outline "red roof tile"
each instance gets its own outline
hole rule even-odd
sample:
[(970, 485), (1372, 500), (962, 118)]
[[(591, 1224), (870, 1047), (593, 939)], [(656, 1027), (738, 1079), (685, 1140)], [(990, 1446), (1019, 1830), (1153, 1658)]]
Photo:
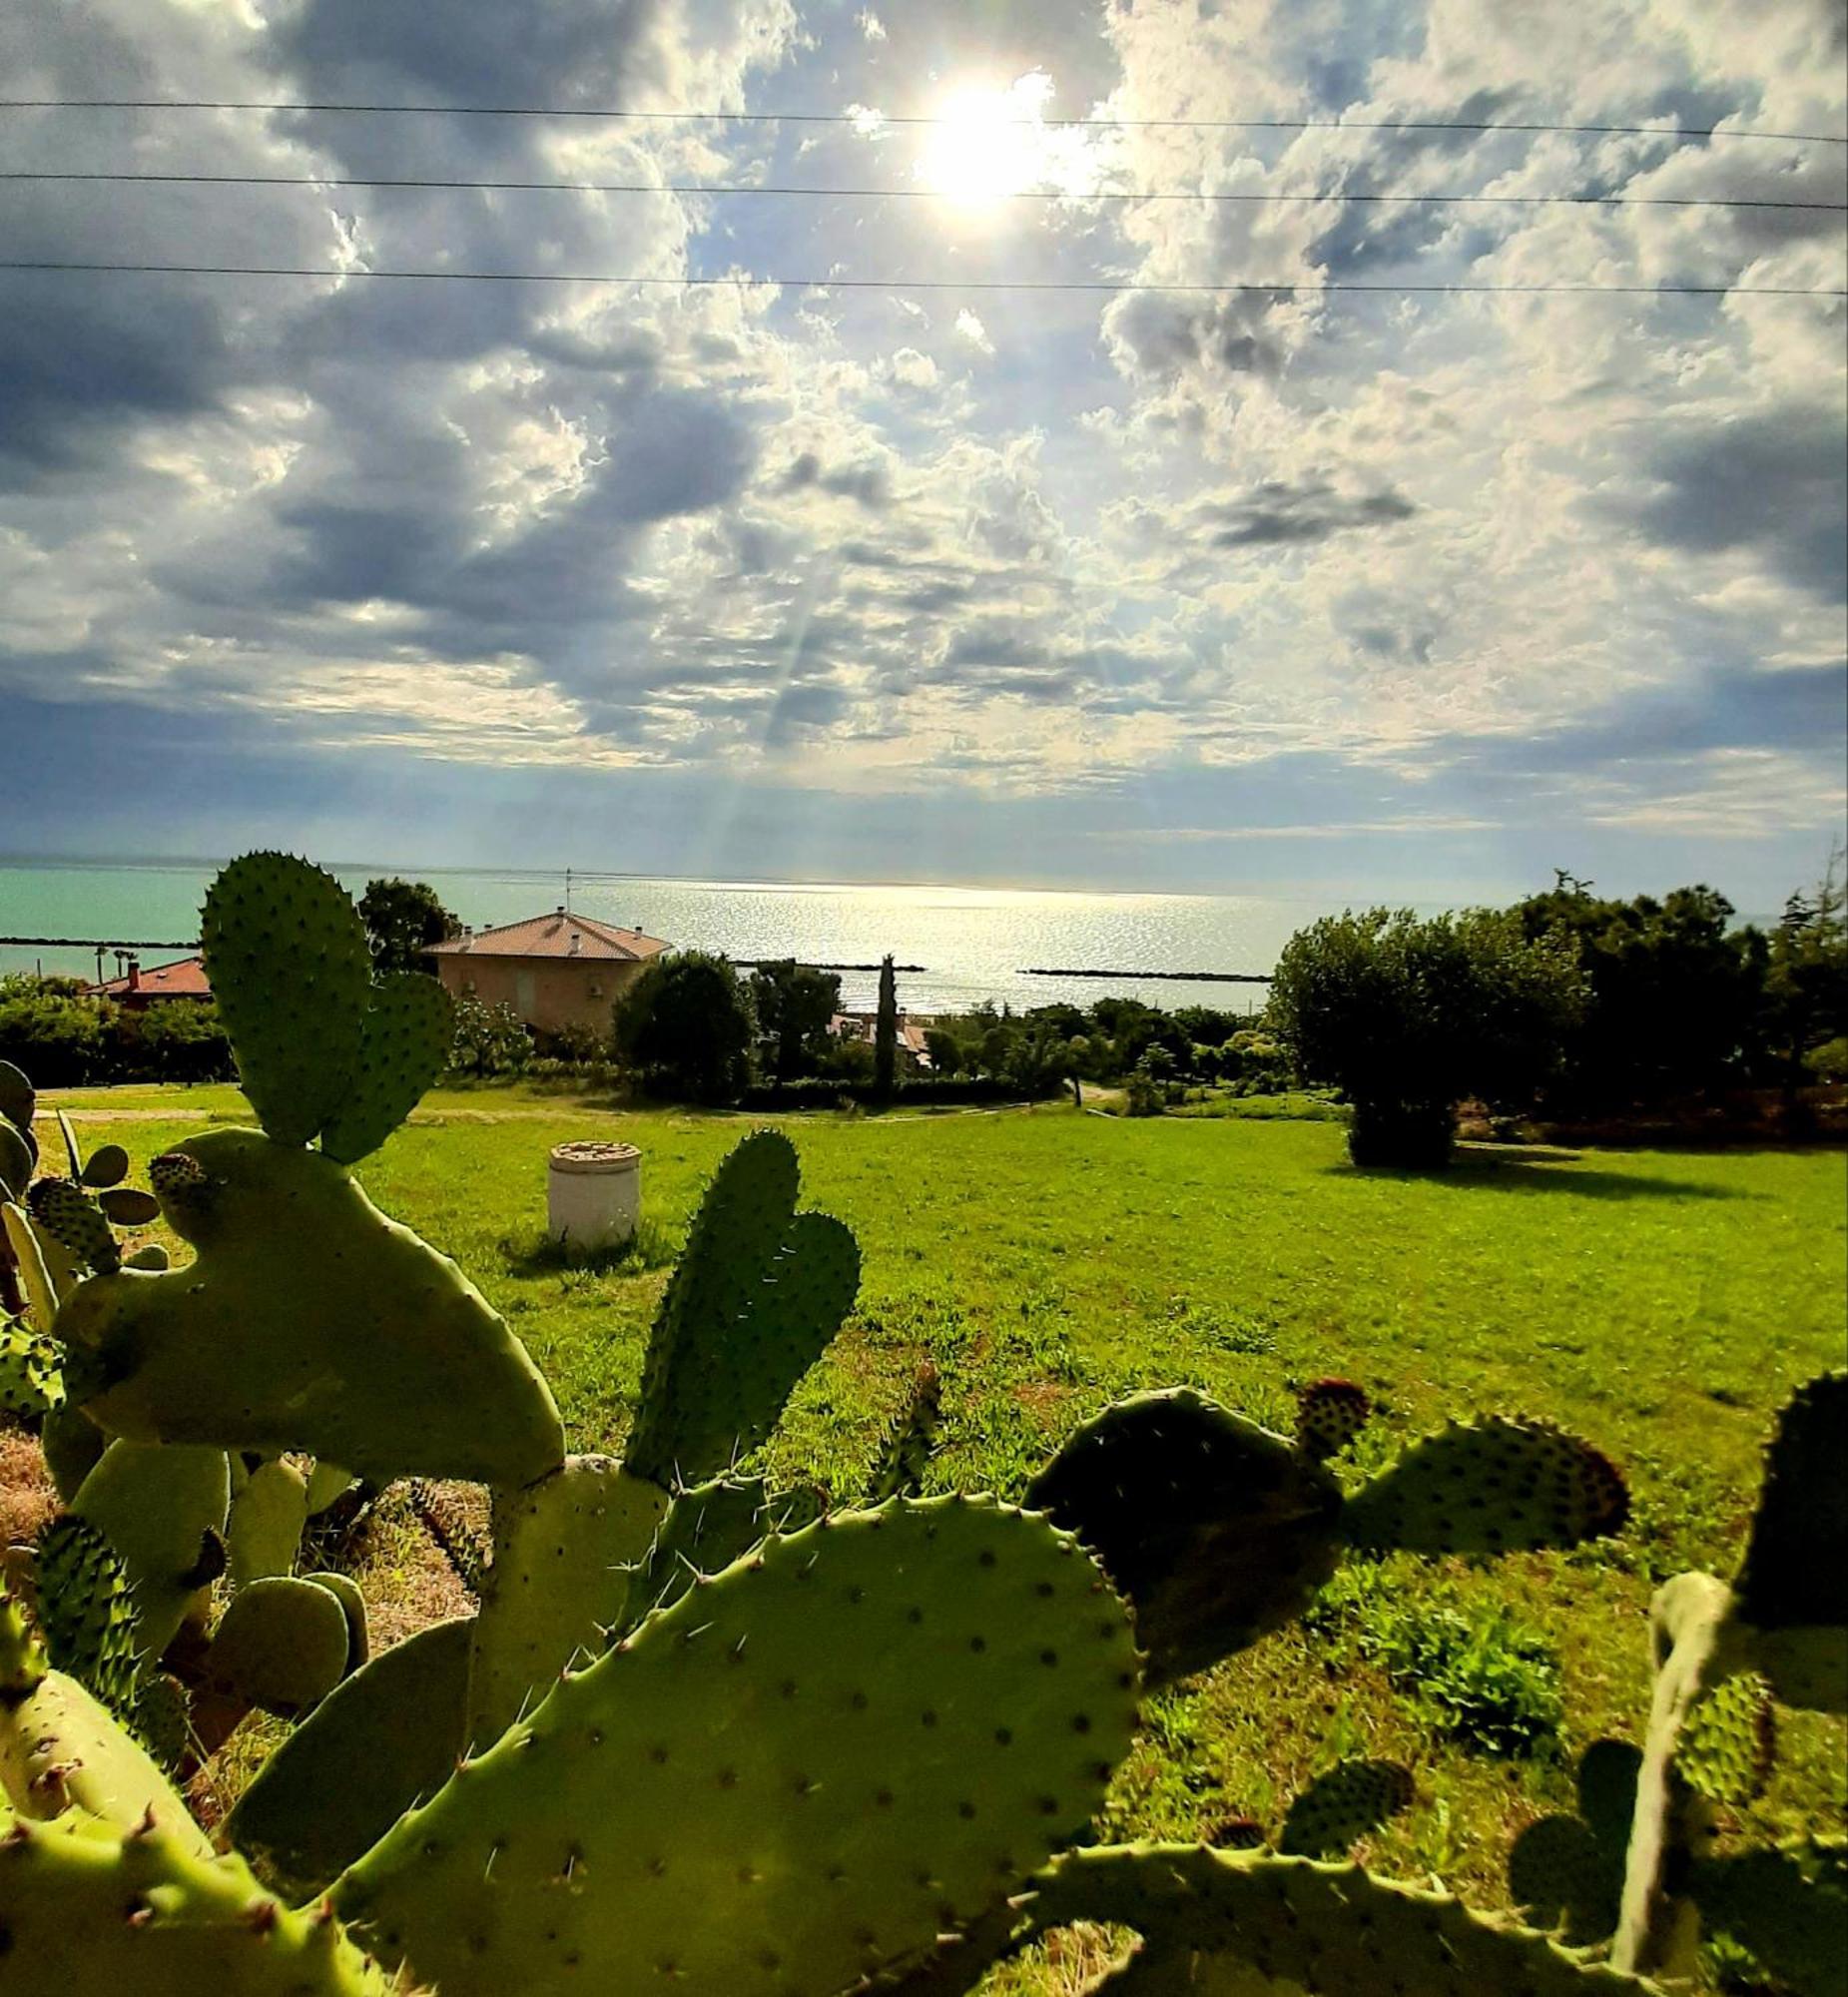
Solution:
[(510, 925), (478, 931), (472, 935), (434, 946), (432, 956), (483, 956), (558, 959), (579, 958), (596, 961), (635, 961), (650, 958), (672, 947), (667, 943), (633, 930), (618, 929), (579, 914), (557, 911)]
[(144, 998), (208, 998), (212, 995), (201, 957), (195, 956), (161, 966), (140, 970), (138, 984), (133, 985), (127, 976), (91, 988), (97, 996), (122, 998), (132, 994)]

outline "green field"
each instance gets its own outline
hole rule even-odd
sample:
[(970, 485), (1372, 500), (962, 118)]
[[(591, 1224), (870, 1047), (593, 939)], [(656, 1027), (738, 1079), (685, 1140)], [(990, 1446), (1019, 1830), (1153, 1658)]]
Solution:
[[(1497, 1409), (1547, 1416), (1578, 1429), (1623, 1465), (1635, 1494), (1632, 1529), (1613, 1546), (1478, 1569), (1405, 1562), (1346, 1587), (1347, 1608), (1313, 1633), (1291, 1631), (1151, 1704), (1146, 1739), (1118, 1781), (1112, 1829), (1212, 1837), (1242, 1817), (1275, 1827), (1292, 1788), (1342, 1753), (1388, 1753), (1413, 1764), (1418, 1801), (1367, 1849), (1373, 1863), (1404, 1876), (1437, 1873), (1481, 1905), (1499, 1902), (1507, 1843), (1535, 1811), (1568, 1801), (1570, 1756), (1601, 1732), (1636, 1734), (1647, 1700), (1645, 1610), (1654, 1583), (1688, 1565), (1730, 1568), (1755, 1494), (1759, 1446), (1787, 1389), (1843, 1357), (1848, 1158), (1825, 1152), (1528, 1154), (1475, 1150), (1442, 1177), (1355, 1172), (1336, 1124), (1251, 1117), (1127, 1120), (1052, 1106), (1026, 1111), (766, 1119), (613, 1109), (524, 1089), (435, 1092), (362, 1172), (377, 1202), (458, 1259), (522, 1335), (555, 1386), (577, 1449), (620, 1446), (651, 1312), (702, 1179), (750, 1121), (782, 1120), (803, 1156), (807, 1199), (849, 1220), (865, 1253), (862, 1302), (842, 1339), (806, 1382), (770, 1455), (774, 1471), (856, 1496), (878, 1429), (926, 1355), (946, 1379), (946, 1435), (931, 1483), (1012, 1493), (1074, 1424), (1125, 1390), (1185, 1382), (1275, 1425), (1288, 1425), (1293, 1385), (1328, 1372), (1359, 1378), (1383, 1406), (1362, 1461), (1447, 1417)], [(563, 1270), (543, 1251), (544, 1159), (553, 1141), (618, 1133), (644, 1148), (644, 1252), (605, 1272)], [(1547, 1663), (1555, 1663), (1563, 1719), (1523, 1756), (1489, 1751), (1485, 1728), (1451, 1727), (1392, 1647), (1440, 1606), (1457, 1638), (1447, 1667), (1474, 1696), (1543, 1712)], [(144, 1161), (202, 1122), (249, 1115), (234, 1089), (66, 1093), (91, 1142), (108, 1133)], [(1829, 1722), (1793, 1717), (1784, 1729), (1778, 1783), (1757, 1812), (1767, 1830), (1842, 1809), (1842, 1733)], [(1540, 1663), (1522, 1662), (1521, 1632), (1493, 1619), (1503, 1604), (1539, 1643)]]

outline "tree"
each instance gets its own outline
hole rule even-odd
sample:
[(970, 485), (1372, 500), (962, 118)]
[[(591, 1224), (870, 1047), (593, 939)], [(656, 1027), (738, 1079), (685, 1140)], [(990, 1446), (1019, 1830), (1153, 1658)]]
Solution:
[(424, 953), (433, 945), (453, 939), (462, 933), (459, 919), (443, 905), (434, 890), (425, 883), (392, 878), (370, 880), (357, 906), (366, 930), (375, 973), (429, 972)]
[(1569, 1032), (1552, 1098), (1575, 1111), (1610, 1111), (1698, 1094), (1748, 1074), (1760, 1034), (1767, 946), (1757, 930), (1730, 930), (1733, 908), (1723, 896), (1703, 885), (1675, 889), (1660, 901), (1644, 895), (1627, 902), (1592, 896), (1588, 885), (1563, 875), (1554, 889), (1520, 904), (1514, 912), (1529, 939), (1554, 937), (1570, 945), (1585, 980), (1585, 998), (1579, 1019)]
[(1555, 1068), (1580, 1002), (1581, 979), (1569, 942), (1550, 934), (1529, 939), (1515, 918), (1488, 910), (1422, 921), (1410, 911), (1375, 910), (1322, 920), (1294, 936), (1278, 961), (1268, 1017), (1304, 1074), (1339, 1087), (1354, 1105), (1348, 1145), (1356, 1164), (1442, 1165), (1452, 1152), (1457, 1104), (1468, 1094), (1507, 1104), (1527, 1101)]
[(650, 961), (617, 1001), (613, 1024), (613, 1043), (618, 1060), (650, 1090), (665, 1096), (712, 1104), (735, 1100), (751, 1079), (751, 1050), (757, 1027), (748, 992), (728, 959), (697, 951), (667, 953)]
[(821, 1072), (827, 1054), (829, 1024), (840, 1010), (841, 991), (839, 975), (829, 974), (786, 960), (757, 967), (750, 981), (750, 992), (760, 1032), (775, 1045), (774, 1070), (779, 1081)]
[(452, 1010), (454, 1034), (449, 1064), (450, 1072), (483, 1079), (524, 1071), (535, 1050), (531, 1033), (512, 1006), (504, 1003), (489, 1005), (470, 993), (455, 998)]
[(897, 1078), (898, 1011), (894, 960), (890, 954), (883, 958), (880, 975), (875, 1041), (875, 1092), (881, 1100), (890, 1100), (896, 1092)]
[[(1769, 941), (1764, 990), (1765, 1009), (1764, 1034), (1772, 1055), (1787, 1080), (1811, 1079), (1820, 1067), (1808, 1057), (1848, 1036), (1848, 920), (1842, 876), (1843, 856), (1833, 853), (1822, 880), (1812, 892), (1792, 895)], [(1840, 1055), (1833, 1053), (1819, 1065), (1828, 1068)]]

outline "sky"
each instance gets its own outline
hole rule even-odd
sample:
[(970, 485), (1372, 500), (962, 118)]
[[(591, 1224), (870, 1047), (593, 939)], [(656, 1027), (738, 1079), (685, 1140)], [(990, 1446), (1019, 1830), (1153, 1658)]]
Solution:
[[(283, 844), (328, 857), (777, 879), (936, 881), (1455, 902), (1521, 894), (1563, 867), (1616, 893), (1705, 879), (1757, 912), (1817, 875), (1843, 832), (1848, 686), (1847, 147), (1728, 133), (1848, 134), (1843, 0), (12, 0), (0, 13), (0, 96), (651, 110), (649, 120), (272, 111), (0, 109), (0, 172), (287, 176), (302, 185), (0, 181), (0, 261), (291, 266), (309, 279), (0, 271), (0, 853), (151, 857)], [(366, 269), (651, 279), (647, 286), (365, 280)], [(350, 180), (567, 181), (564, 191), (349, 187)], [(712, 185), (833, 190), (811, 196), (652, 192)], [(1702, 297), (1559, 291), (1557, 287), (1706, 287)]]

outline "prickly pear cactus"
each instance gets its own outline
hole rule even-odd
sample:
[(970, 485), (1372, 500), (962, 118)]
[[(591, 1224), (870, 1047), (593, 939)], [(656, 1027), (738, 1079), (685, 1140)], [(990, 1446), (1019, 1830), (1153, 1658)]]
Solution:
[(273, 1577), (255, 1581), (235, 1594), (214, 1633), (202, 1671), (207, 1691), (287, 1717), (307, 1711), (333, 1689), (346, 1671), (351, 1639), (344, 1608), (336, 1596), (312, 1581)]
[(672, 1606), (701, 1581), (723, 1571), (773, 1535), (791, 1533), (815, 1522), (825, 1509), (820, 1493), (806, 1488), (774, 1494), (763, 1479), (718, 1479), (676, 1495), (644, 1559), (627, 1575), (627, 1588), (619, 1618), (605, 1633), (612, 1644), (631, 1633), (651, 1612)]
[(233, 1843), (277, 1889), (299, 1898), (316, 1894), (388, 1832), (401, 1816), (444, 1786), (461, 1755), (472, 1625), (468, 1618), (428, 1626), (388, 1649), (333, 1689), (264, 1763), (235, 1806), (225, 1827)]
[(1848, 1985), (1848, 1844), (1838, 1838), (1810, 1838), (1775, 1847), (1729, 1853), (1696, 1861), (1690, 1868), (1686, 1888), (1707, 1922), (1750, 1950), (1767, 1971), (1799, 1997), (1838, 1997)]
[(1353, 1845), (1409, 1806), (1415, 1793), (1411, 1772), (1399, 1763), (1378, 1759), (1352, 1758), (1341, 1761), (1318, 1776), (1294, 1797), (1278, 1838), (1277, 1849), (1287, 1855), (1321, 1858), (1345, 1855)]
[(482, 1744), (496, 1739), (521, 1711), (535, 1688), (547, 1688), (569, 1663), (604, 1649), (605, 1630), (620, 1617), (628, 1588), (628, 1570), (644, 1558), (669, 1506), (668, 1494), (657, 1484), (629, 1475), (610, 1457), (569, 1457), (555, 1472), (522, 1490), (496, 1492), (493, 1511), (494, 1560), (486, 1572), (471, 1666), (466, 1737)]
[(117, 1991), (152, 1997), (388, 1997), (393, 1983), (357, 1951), (323, 1910), (293, 1913), (264, 1893), (239, 1859), (217, 1857), (153, 1822), (119, 1827), (74, 1813), (48, 1825), (0, 1816), (0, 1935), (5, 1937), (5, 1987), (9, 1997), (76, 1997), (77, 1993)]
[(305, 862), (279, 853), (256, 853), (231, 862), (212, 883), (202, 911), (203, 956), (218, 1008), (237, 1054), (241, 1083), (269, 1135), (282, 1144), (307, 1145), (350, 1098), (350, 1079), (358, 1061), (370, 983), (370, 960), (362, 924), (348, 896), (332, 877)]
[(142, 1647), (127, 1569), (103, 1533), (83, 1520), (67, 1516), (54, 1520), (41, 1536), (36, 1551), (37, 1605), (50, 1663), (80, 1682), (111, 1710), (121, 1715), (133, 1710), (142, 1670)]
[(164, 1448), (122, 1440), (108, 1446), (70, 1500), (73, 1516), (100, 1530), (122, 1562), (134, 1592), (138, 1640), (149, 1663), (161, 1657), (190, 1613), (203, 1607), (200, 1593), (223, 1568), (216, 1541), (225, 1528), (230, 1489), (230, 1467), (222, 1449)]
[(24, 1319), (0, 1321), (0, 1412), (25, 1420), (38, 1420), (63, 1401), (61, 1352), (54, 1342), (33, 1330)]
[(1205, 1666), (1297, 1617), (1334, 1570), (1339, 1554), (1340, 1490), (1328, 1473), (1281, 1438), (1185, 1388), (1127, 1398), (1081, 1427), (1027, 1489), (1026, 1502), (1079, 1536), (1132, 1601), (1151, 1681), (1159, 1682)]
[(1642, 1993), (1648, 1986), (1571, 1955), (1542, 1934), (1475, 1914), (1446, 1893), (1376, 1880), (1356, 1865), (1187, 1845), (1133, 1845), (1075, 1851), (1058, 1860), (1040, 1882), (1028, 1909), (1035, 1934), (1077, 1920), (1118, 1923), (1138, 1930), (1142, 1946), (1099, 1987), (1111, 1993), (1237, 1992), (1313, 1992), (1318, 1997), (1376, 1997), (1395, 1990), (1431, 1997), (1588, 1997), (1595, 1991)]
[(491, 1750), (465, 1764), (430, 1804), (410, 1814), (333, 1885), (331, 1902), (374, 1951), (455, 1997), (681, 1987), (742, 1997), (831, 1997), (866, 1974), (923, 1955), (942, 1929), (974, 1919), (1088, 1823), (1130, 1735), (1139, 1676), (1126, 1615), (1087, 1555), (1043, 1522), (991, 1503), (948, 1499), (840, 1516), (781, 1540), (704, 1584), (581, 1672), (571, 1673)]
[(396, 972), (371, 987), (358, 1051), (343, 1097), (321, 1130), (320, 1145), (325, 1154), (350, 1164), (375, 1149), (408, 1114), (445, 1065), (453, 1042), (454, 1026), (450, 998), (437, 980), (420, 974)]
[(745, 1138), (724, 1160), (709, 1187), (660, 1305), (645, 1360), (641, 1396), (625, 1462), (632, 1472), (668, 1488), (698, 1482), (726, 1468), (770, 1433), (796, 1383), (837, 1333), (859, 1289), (859, 1252), (851, 1231), (829, 1215), (795, 1211), (800, 1176), (794, 1148), (781, 1132), (762, 1129)]
[(1376, 1552), (1400, 1549), (1426, 1554), (1500, 1554), (1543, 1548), (1563, 1548), (1619, 1531), (1628, 1518), (1628, 1496), (1621, 1476), (1600, 1451), (1547, 1423), (1495, 1417), (1471, 1424), (1455, 1424), (1412, 1445), (1397, 1462), (1351, 1497), (1344, 1513), (1344, 1532), (1352, 1546)]
[(68, 1179), (46, 1178), (35, 1181), (28, 1191), (27, 1204), (32, 1218), (51, 1238), (65, 1248), (78, 1265), (104, 1274), (120, 1268), (120, 1250), (105, 1214), (82, 1186)]
[(291, 1149), (249, 1130), (221, 1129), (187, 1140), (178, 1153), (190, 1166), (155, 1173), (167, 1219), (198, 1251), (191, 1266), (162, 1274), (121, 1273), (84, 1282), (63, 1302), (57, 1336), (88, 1354), (100, 1387), (84, 1404), (110, 1429), (143, 1442), (210, 1444), (262, 1453), (304, 1450), (380, 1481), (408, 1472), (516, 1485), (542, 1475), (562, 1459), (562, 1430), (551, 1394), (517, 1339), (453, 1262), (377, 1211), (344, 1167), (319, 1153)]
[(233, 1500), (226, 1533), (233, 1586), (242, 1588), (254, 1580), (293, 1573), (308, 1515), (308, 1478), (299, 1467), (280, 1456), (255, 1468)]

